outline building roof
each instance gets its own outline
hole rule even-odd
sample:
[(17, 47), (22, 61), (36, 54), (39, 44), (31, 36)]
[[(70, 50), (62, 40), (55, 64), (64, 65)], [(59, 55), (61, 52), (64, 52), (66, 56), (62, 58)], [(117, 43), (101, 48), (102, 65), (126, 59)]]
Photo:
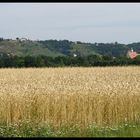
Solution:
[(133, 51), (128, 51), (128, 56), (132, 59), (136, 57), (137, 57), (138, 53)]

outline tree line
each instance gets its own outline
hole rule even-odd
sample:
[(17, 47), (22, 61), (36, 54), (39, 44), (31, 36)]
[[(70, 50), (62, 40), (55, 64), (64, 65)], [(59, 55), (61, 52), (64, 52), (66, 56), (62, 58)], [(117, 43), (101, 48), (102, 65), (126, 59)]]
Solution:
[(25, 57), (6, 55), (8, 54), (4, 54), (0, 55), (0, 68), (4, 68), (13, 67), (17, 68), (26, 67), (60, 67), (71, 66), (76, 67), (81, 66), (85, 67), (98, 66), (115, 66), (132, 65), (140, 65), (140, 56), (136, 57), (135, 59), (131, 59), (126, 57), (119, 57), (115, 58), (111, 56), (105, 56), (91, 55), (83, 57), (78, 56), (78, 57), (60, 56), (56, 57), (40, 56), (23, 56)]

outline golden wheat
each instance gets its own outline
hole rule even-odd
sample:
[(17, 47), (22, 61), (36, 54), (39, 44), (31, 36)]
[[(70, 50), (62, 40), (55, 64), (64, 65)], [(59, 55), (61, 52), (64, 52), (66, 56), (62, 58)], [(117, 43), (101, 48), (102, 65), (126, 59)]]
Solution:
[(93, 124), (100, 125), (113, 125), (125, 122), (131, 122), (140, 121), (140, 67), (108, 67), (104, 68), (99, 67), (95, 68), (46, 68), (10, 69), (0, 69), (0, 121), (8, 123), (18, 123), (21, 121), (26, 120), (50, 124), (54, 126), (61, 126), (67, 124), (78, 124), (85, 127)]

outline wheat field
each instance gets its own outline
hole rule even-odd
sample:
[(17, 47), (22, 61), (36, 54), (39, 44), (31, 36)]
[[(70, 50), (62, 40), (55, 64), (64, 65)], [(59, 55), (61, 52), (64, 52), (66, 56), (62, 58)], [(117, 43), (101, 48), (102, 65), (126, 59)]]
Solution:
[(85, 127), (91, 125), (105, 126), (112, 125), (116, 125), (121, 123), (138, 122), (140, 121), (140, 67), (134, 66), (133, 67), (129, 66), (130, 67), (103, 67), (85, 68), (81, 67), (73, 68), (29, 68), (17, 69), (13, 68), (5, 69), (0, 69), (0, 122), (5, 122), (7, 125), (13, 123), (19, 123), (22, 121), (30, 121), (49, 124), (55, 127), (74, 124), (75, 125), (80, 125), (81, 127)]

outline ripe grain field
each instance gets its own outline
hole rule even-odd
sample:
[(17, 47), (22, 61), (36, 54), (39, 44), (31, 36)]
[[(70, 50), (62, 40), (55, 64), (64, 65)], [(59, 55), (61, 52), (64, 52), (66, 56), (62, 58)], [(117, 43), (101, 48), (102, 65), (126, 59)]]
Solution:
[(90, 126), (107, 127), (117, 126), (118, 125), (123, 124), (140, 122), (140, 67), (136, 66), (130, 66), (126, 67), (103, 67), (85, 68), (81, 67), (77, 68), (29, 68), (17, 69), (13, 68), (5, 69), (0, 69), (0, 123), (4, 123), (8, 126), (12, 124), (20, 125), (20, 122), (25, 121), (33, 122), (41, 124), (46, 124), (51, 126), (57, 129), (63, 126), (67, 126), (76, 125), (80, 126), (81, 128), (85, 128)]

